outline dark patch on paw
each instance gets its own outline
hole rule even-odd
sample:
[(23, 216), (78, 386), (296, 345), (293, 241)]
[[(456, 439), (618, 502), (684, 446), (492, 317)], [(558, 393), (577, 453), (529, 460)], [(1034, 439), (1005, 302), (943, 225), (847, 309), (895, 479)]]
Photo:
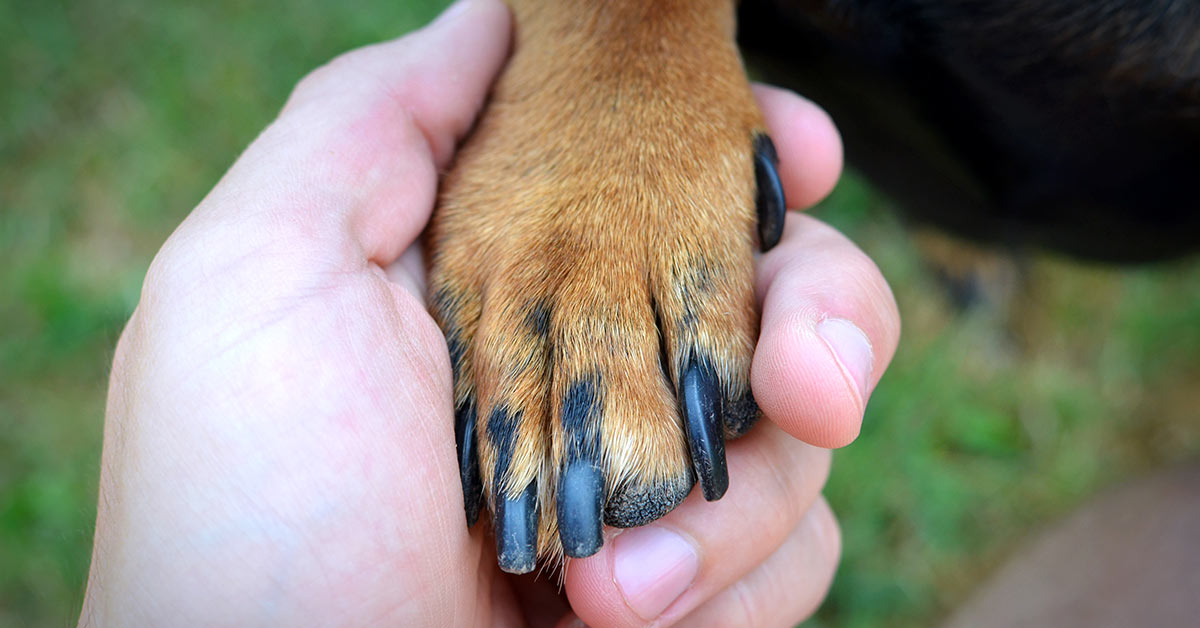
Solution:
[(778, 162), (778, 155), (771, 139), (766, 134), (760, 134), (754, 138), (754, 154), (755, 176), (757, 188), (756, 203), (761, 250), (765, 252), (777, 245), (782, 235), (786, 212), (786, 201), (777, 168)]
[(625, 528), (645, 525), (667, 514), (686, 498), (695, 483), (695, 477), (690, 469), (686, 474), (672, 480), (648, 486), (640, 485), (629, 485), (619, 490), (609, 498), (604, 514), (604, 521), (611, 526)]
[(581, 558), (594, 554), (602, 546), (602, 513), (604, 498), (604, 478), (601, 469), (589, 460), (580, 459), (570, 462), (560, 477), (557, 493), (557, 514), (560, 538), (564, 552), (568, 557)]
[(461, 374), (462, 362), (465, 354), (466, 346), (462, 339), (461, 331), (456, 321), (457, 303), (445, 287), (435, 292), (430, 299), (430, 310), (435, 314), (435, 318), (439, 320), (446, 340), (454, 381), (458, 381)]
[(448, 288), (442, 287), (435, 291), (430, 297), (429, 308), (446, 320), (450, 319), (455, 309), (454, 305), (455, 301)]
[(724, 402), (720, 394), (720, 384), (715, 372), (706, 360), (691, 358), (681, 377), (679, 398), (683, 413), (685, 427), (694, 469), (706, 500), (714, 501), (723, 496), (728, 487), (728, 474), (725, 455), (723, 406)]
[[(706, 309), (703, 304), (715, 287), (715, 283), (722, 271), (721, 265), (713, 263), (703, 257), (695, 257), (683, 268), (675, 267), (672, 272), (672, 281), (675, 287), (679, 307), (683, 308), (682, 313), (678, 319), (674, 321), (676, 328), (681, 330), (694, 329), (699, 321), (698, 311)], [(661, 313), (656, 308), (656, 316), (660, 316), (659, 321), (661, 330)]]
[(495, 522), (496, 547), (499, 566), (505, 572), (518, 574), (533, 571), (536, 560), (537, 536), (537, 491), (536, 482), (532, 482), (514, 498), (505, 495), (498, 476), (494, 489), (496, 497)]
[(465, 347), (461, 340), (458, 331), (445, 332), (448, 351), (451, 364), (453, 381), (459, 381), (461, 374), (462, 361), (465, 353)]
[(465, 512), (468, 527), (473, 526), (478, 519), (482, 497), (482, 483), (479, 466), (476, 432), (476, 410), (473, 398), (469, 400), (456, 410), (456, 441), (460, 474), (463, 492)]
[(698, 256), (690, 260), (689, 264), (683, 268), (676, 267), (673, 272), (673, 280), (680, 290), (686, 293), (702, 295), (711, 291), (714, 286), (714, 279), (719, 272), (719, 268), (714, 268), (708, 260), (702, 256)]
[(526, 325), (532, 334), (539, 338), (545, 339), (549, 333), (551, 317), (551, 307), (545, 302), (537, 302), (528, 308), (525, 319)]
[(748, 388), (741, 397), (727, 400), (724, 411), (725, 431), (727, 438), (737, 438), (745, 434), (756, 422), (760, 415), (760, 410), (751, 392)]
[(595, 460), (599, 457), (599, 439), (602, 404), (601, 391), (601, 380), (598, 375), (590, 379), (579, 380), (570, 386), (563, 401), (561, 420), (566, 437), (567, 449), (566, 453), (568, 461), (584, 458)]
[(506, 475), (512, 460), (512, 452), (515, 441), (516, 433), (521, 416), (521, 412), (512, 412), (505, 406), (499, 406), (493, 410), (488, 419), (487, 424), (488, 436), (496, 451), (496, 459), (494, 475), (498, 480)]

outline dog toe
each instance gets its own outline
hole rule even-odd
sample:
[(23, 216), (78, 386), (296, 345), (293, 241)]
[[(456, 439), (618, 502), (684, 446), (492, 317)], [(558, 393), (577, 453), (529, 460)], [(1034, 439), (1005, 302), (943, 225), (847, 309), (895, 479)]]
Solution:
[(759, 326), (752, 274), (755, 248), (767, 251), (779, 241), (786, 207), (772, 145), (735, 57), (722, 56), (723, 77), (716, 92), (687, 83), (654, 87), (661, 98), (617, 98), (603, 89), (621, 89), (617, 83), (571, 82), (567, 87), (601, 91), (575, 95), (568, 101), (585, 112), (559, 107), (567, 96), (527, 81), (512, 81), (513, 69), (497, 83), (491, 104), (445, 178), (428, 237), (432, 314), (444, 330), (455, 378), (456, 433), (466, 519), (470, 525), (486, 511), (491, 514), (500, 568), (515, 574), (535, 569), (537, 562), (593, 555), (603, 544), (602, 525), (641, 526), (670, 513), (698, 483), (705, 499), (718, 500), (732, 486), (725, 458), (725, 441), (745, 433), (760, 415), (749, 389), (749, 371)]

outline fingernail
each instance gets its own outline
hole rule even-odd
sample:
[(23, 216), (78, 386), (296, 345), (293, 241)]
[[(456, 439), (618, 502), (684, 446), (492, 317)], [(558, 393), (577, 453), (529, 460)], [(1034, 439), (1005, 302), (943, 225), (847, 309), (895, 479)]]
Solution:
[(641, 618), (648, 621), (656, 618), (691, 585), (698, 572), (699, 558), (692, 544), (679, 535), (660, 526), (650, 526), (626, 530), (614, 538), (614, 569), (616, 581), (628, 606)]
[(816, 329), (817, 333), (828, 345), (845, 373), (854, 383), (860, 398), (864, 404), (867, 397), (870, 376), (873, 368), (873, 351), (869, 339), (856, 325), (845, 319), (829, 318), (819, 323)]

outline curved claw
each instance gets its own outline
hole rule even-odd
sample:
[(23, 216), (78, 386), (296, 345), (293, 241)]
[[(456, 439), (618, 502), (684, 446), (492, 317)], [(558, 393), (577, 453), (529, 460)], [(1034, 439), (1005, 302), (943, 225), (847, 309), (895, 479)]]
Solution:
[(499, 567), (505, 572), (517, 574), (527, 573), (533, 570), (536, 562), (537, 536), (537, 491), (536, 482), (531, 482), (516, 498), (505, 497), (503, 490), (498, 487), (495, 511), (495, 532)]
[(680, 395), (694, 470), (701, 486), (704, 497), (708, 502), (720, 499), (728, 489), (728, 473), (726, 461), (724, 437), (723, 402), (720, 395), (718, 380), (712, 369), (705, 364), (693, 359), (686, 368), (680, 383)]
[(557, 510), (560, 538), (564, 552), (569, 557), (580, 558), (592, 555), (598, 551), (603, 541), (601, 533), (603, 510), (604, 479), (600, 469), (588, 460), (578, 459), (570, 462), (560, 478), (557, 495)]
[(781, 181), (777, 170), (778, 156), (772, 141), (766, 134), (759, 134), (754, 141), (754, 159), (757, 190), (756, 201), (761, 248), (764, 253), (774, 247), (781, 240), (786, 209), (786, 203)]
[(456, 441), (460, 474), (462, 486), (466, 519), (468, 528), (473, 526), (478, 520), (482, 495), (482, 482), (480, 473), (476, 435), (476, 410), (473, 400), (467, 402), (456, 411)]

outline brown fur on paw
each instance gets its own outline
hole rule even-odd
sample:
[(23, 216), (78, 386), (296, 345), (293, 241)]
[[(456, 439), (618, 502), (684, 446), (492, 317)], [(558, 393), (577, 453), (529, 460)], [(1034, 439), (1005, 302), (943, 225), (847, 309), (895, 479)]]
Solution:
[(644, 524), (675, 508), (698, 478), (707, 499), (717, 499), (725, 491), (724, 439), (745, 433), (759, 413), (749, 391), (749, 368), (758, 330), (752, 278), (756, 233), (766, 246), (782, 220), (783, 200), (769, 145), (732, 40), (732, 7), (726, 2), (588, 3), (515, 3), (519, 35), (511, 63), (494, 90), (492, 101), (446, 179), (430, 233), (432, 312), (445, 332), (454, 368), (460, 458), (468, 523), (473, 522), (482, 496), (494, 517), (500, 567), (517, 573), (532, 570), (538, 557), (588, 556), (600, 548), (602, 522), (623, 526)]

